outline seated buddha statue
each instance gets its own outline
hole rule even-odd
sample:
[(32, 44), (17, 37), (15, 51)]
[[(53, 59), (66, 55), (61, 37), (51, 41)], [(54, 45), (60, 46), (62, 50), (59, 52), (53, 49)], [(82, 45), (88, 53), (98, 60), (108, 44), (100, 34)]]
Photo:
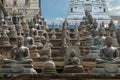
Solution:
[(53, 45), (54, 44), (50, 43), (49, 39), (47, 39), (44, 45), (42, 50), (46, 52), (44, 53), (47, 53), (48, 57), (52, 57), (52, 52), (51, 47), (53, 47)]
[(67, 73), (79, 73), (83, 72), (83, 67), (80, 59), (79, 56), (75, 55), (78, 53), (74, 50), (73, 49), (70, 53), (68, 59), (66, 56), (66, 66), (64, 68), (64, 72)]
[(35, 44), (34, 38), (29, 36), (29, 32), (27, 33), (26, 33), (24, 42), (26, 42), (24, 44), (25, 46), (31, 48), (29, 49), (37, 47)]
[(12, 48), (10, 56), (10, 59), (6, 59), (2, 60), (4, 61), (4, 64), (14, 63), (17, 64), (31, 64), (33, 60), (31, 59), (30, 58), (30, 53), (28, 48), (24, 46), (23, 47), (24, 42), (24, 38), (22, 36), (18, 36), (16, 42), (17, 40), (17, 46), (13, 48)]
[(77, 57), (76, 56), (76, 51), (73, 50), (70, 54), (70, 57), (69, 57), (67, 65), (80, 65), (80, 63), (81, 63), (79, 58)]
[(41, 56), (38, 54), (37, 45), (35, 45), (35, 43), (34, 38), (29, 36), (29, 32), (27, 32), (25, 36), (24, 45), (30, 49), (30, 54), (31, 52), (30, 56), (31, 54), (31, 58), (36, 58)]
[(114, 64), (112, 63), (116, 64), (119, 64), (120, 62), (118, 49), (117, 48), (112, 46), (113, 40), (113, 38), (111, 37), (107, 37), (105, 40), (105, 42), (106, 46), (100, 49), (100, 53), (99, 57), (100, 55), (99, 59), (96, 60), (97, 64), (107, 63)]
[(98, 33), (99, 35), (94, 38), (94, 40), (93, 45), (99, 48), (101, 48), (105, 46), (105, 42), (104, 44), (106, 38), (103, 33), (103, 31), (99, 30)]
[(11, 45), (9, 41), (9, 37), (7, 35), (5, 30), (2, 30), (0, 38), (0, 46), (3, 46), (1, 47), (6, 46), (10, 46)]

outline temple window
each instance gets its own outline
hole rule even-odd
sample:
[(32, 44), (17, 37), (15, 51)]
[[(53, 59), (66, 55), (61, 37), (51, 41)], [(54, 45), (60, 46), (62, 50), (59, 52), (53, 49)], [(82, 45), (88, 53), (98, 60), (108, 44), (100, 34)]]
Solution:
[(73, 12), (73, 8), (71, 8), (71, 12)]
[(30, 0), (25, 0), (25, 5), (30, 6)]
[(104, 12), (106, 12), (106, 9), (104, 7)]
[(17, 0), (14, 0), (13, 2), (13, 6), (19, 6), (17, 4)]

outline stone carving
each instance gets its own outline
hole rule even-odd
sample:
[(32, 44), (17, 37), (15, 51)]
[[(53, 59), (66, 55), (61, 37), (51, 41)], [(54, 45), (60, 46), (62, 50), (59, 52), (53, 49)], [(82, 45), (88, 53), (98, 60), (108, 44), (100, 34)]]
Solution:
[[(41, 37), (38, 35), (38, 30), (36, 30), (36, 36), (34, 36), (34, 39), (35, 39), (35, 45), (37, 45), (38, 47), (43, 47), (43, 44), (41, 43), (41, 40), (45, 40), (46, 38), (43, 35), (41, 35)], [(41, 34), (42, 34), (42, 33)]]
[(80, 26), (79, 29), (80, 31), (85, 30), (87, 30), (87, 26), (86, 26), (85, 22), (80, 22)]
[(64, 38), (66, 38), (70, 39), (70, 31), (68, 30), (69, 26), (69, 25), (66, 19), (65, 20), (63, 23), (62, 28), (62, 35), (61, 39), (64, 40)]
[(97, 67), (93, 69), (93, 73), (119, 73), (120, 71), (119, 70), (119, 66), (120, 62), (118, 49), (117, 48), (112, 46), (113, 41), (112, 36), (111, 38), (110, 36), (105, 39), (106, 46), (100, 49), (100, 55), (98, 56), (101, 56), (97, 59), (96, 60), (96, 64), (97, 62), (96, 66)]
[[(42, 40), (46, 40), (46, 37), (42, 34), (44, 34), (44, 32), (40, 30), (38, 31), (39, 39)], [(45, 33), (46, 33), (46, 32), (45, 31)]]
[(114, 48), (115, 47), (119, 47), (118, 41), (116, 36), (116, 32), (114, 32), (112, 33), (113, 43)]
[(68, 59), (68, 63), (67, 61), (66, 65), (79, 65), (80, 64), (80, 60), (77, 56), (76, 58), (76, 54), (75, 50), (72, 50)]
[(112, 19), (109, 24), (109, 27), (108, 28), (111, 35), (112, 37), (114, 31), (115, 32), (116, 32), (115, 25)]
[(5, 18), (7, 19), (8, 18), (8, 14), (2, 3), (2, 0), (0, 0), (0, 13), (3, 12)]
[[(36, 58), (40, 57), (40, 56), (37, 52), (37, 46), (35, 45), (34, 38), (30, 37), (28, 32), (25, 36), (24, 45), (29, 48), (31, 53), (31, 57), (34, 58), (32, 57)], [(36, 57), (35, 56), (36, 53)], [(34, 56), (33, 57), (33, 55), (34, 55)]]
[(55, 40), (56, 38), (55, 32), (54, 31), (51, 37), (52, 40)]
[(20, 24), (16, 24), (15, 27), (18, 34), (23, 33), (23, 29), (21, 25)]
[(67, 73), (79, 73), (83, 72), (83, 67), (81, 62), (82, 62), (80, 59), (80, 52), (79, 48), (75, 46), (70, 46), (72, 47), (68, 47), (66, 50), (65, 64), (66, 66), (64, 68), (64, 72)]
[(83, 21), (84, 20), (86, 24), (92, 24), (93, 20), (92, 16), (89, 11), (86, 10), (85, 13), (85, 17), (83, 17)]
[(54, 25), (54, 21), (52, 24), (52, 29), (50, 33), (56, 33)]
[(56, 65), (55, 64), (52, 60), (50, 56), (49, 58), (51, 59), (47, 59), (49, 60), (45, 62), (43, 70), (43, 74), (56, 74), (57, 73), (56, 69)]
[(6, 64), (7, 63), (19, 63), (17, 64), (22, 63), (32, 63), (32, 59), (30, 59), (30, 53), (28, 48), (24, 46), (23, 47), (24, 42), (24, 38), (22, 36), (18, 36), (17, 39), (17, 46), (13, 48), (12, 49), (11, 55), (11, 59), (6, 59), (4, 60)]
[(93, 38), (99, 35), (98, 34), (97, 28), (98, 24), (96, 20), (97, 19), (94, 19), (92, 27), (90, 30), (90, 33)]
[(91, 14), (89, 13), (91, 12), (86, 10), (85, 13), (85, 17), (83, 17), (83, 22), (85, 23), (87, 30), (90, 30), (92, 27), (93, 22), (93, 18)]
[(77, 23), (76, 22), (74, 31), (75, 33), (75, 38), (78, 38), (79, 36), (79, 32)]
[(28, 32), (27, 34), (26, 32), (25, 39), (24, 45), (31, 48), (36, 45), (33, 44), (35, 44), (34, 39), (35, 38), (30, 37)]
[(107, 37), (105, 41), (106, 45), (106, 46), (101, 49), (100, 52), (100, 59), (96, 60), (98, 61), (96, 62), (100, 64), (101, 63), (110, 63), (108, 62), (113, 63), (119, 63), (119, 54), (118, 49), (112, 46), (113, 41), (112, 37)]
[(80, 46), (86, 48), (90, 48), (93, 44), (93, 39), (91, 35), (90, 35), (88, 31), (84, 30), (83, 29), (80, 36), (81, 44)]
[(9, 28), (9, 38), (17, 38), (17, 33), (15, 27), (16, 26), (12, 26), (10, 27)]
[(18, 36), (16, 42), (17, 40), (17, 46), (13, 48), (12, 47), (10, 59), (5, 59), (3, 60), (4, 64), (3, 66), (3, 70), (0, 70), (0, 73), (9, 73), (9, 71), (12, 73), (23, 73), (32, 74), (36, 74), (37, 72), (31, 67), (33, 67), (32, 64), (33, 60), (31, 59), (30, 58), (30, 53), (28, 48), (22, 45), (24, 44), (23, 41), (24, 43), (24, 38), (22, 36)]
[(48, 57), (52, 57), (52, 52), (51, 47), (53, 46), (49, 41), (47, 38), (45, 45), (44, 43), (44, 45), (42, 50), (46, 52), (45, 53), (49, 54), (48, 55)]
[(100, 33), (100, 30), (103, 34), (104, 36), (106, 34), (105, 25), (103, 21), (100, 25), (99, 29), (98, 29)]
[(103, 32), (99, 30), (98, 33), (99, 31), (99, 35), (94, 38), (94, 44), (93, 42), (94, 46), (95, 46), (100, 48), (105, 46), (105, 41), (106, 37), (105, 37)]
[(0, 38), (1, 43), (0, 41), (0, 46), (3, 46), (1, 47), (6, 46), (10, 46), (11, 45), (9, 41), (9, 38), (6, 33), (6, 30), (2, 30)]
[(115, 73), (119, 71), (119, 67), (115, 64), (106, 64), (104, 70), (109, 73)]
[(64, 38), (63, 42), (62, 47), (66, 48), (73, 45), (71, 43), (70, 40), (70, 39)]

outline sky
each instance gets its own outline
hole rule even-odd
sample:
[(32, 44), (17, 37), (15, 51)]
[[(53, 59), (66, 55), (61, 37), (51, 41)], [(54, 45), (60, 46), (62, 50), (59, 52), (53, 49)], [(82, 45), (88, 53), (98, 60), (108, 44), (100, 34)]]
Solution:
[[(66, 17), (68, 10), (70, 0), (41, 0), (42, 2), (42, 14), (45, 18), (47, 22), (60, 22), (61, 21)], [(109, 10), (109, 14), (112, 15), (120, 15), (120, 0), (106, 0), (107, 5)]]

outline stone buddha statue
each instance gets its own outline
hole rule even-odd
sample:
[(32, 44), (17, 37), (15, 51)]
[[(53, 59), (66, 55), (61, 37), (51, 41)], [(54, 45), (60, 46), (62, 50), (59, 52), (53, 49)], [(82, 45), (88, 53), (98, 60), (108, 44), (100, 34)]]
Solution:
[(103, 35), (107, 34), (106, 33), (105, 25), (103, 21), (100, 25), (100, 26), (98, 30), (101, 31), (102, 31)]
[(97, 28), (98, 24), (95, 18), (93, 21), (92, 28), (90, 29), (90, 33), (93, 38), (97, 36), (98, 34)]
[(42, 50), (46, 52), (44, 53), (47, 53), (48, 57), (52, 57), (52, 52), (51, 48), (53, 45), (54, 44), (50, 43), (51, 42), (47, 39), (45, 44), (44, 45)]
[(89, 31), (85, 30), (82, 30), (80, 38), (81, 38), (81, 45), (79, 46), (88, 48), (93, 45), (93, 39), (91, 35), (89, 35)]
[(80, 64), (80, 60), (77, 56), (76, 58), (76, 51), (74, 49), (72, 52), (71, 50), (70, 56), (68, 60), (68, 61), (67, 65), (79, 65)]
[(18, 36), (16, 42), (17, 42), (17, 46), (13, 48), (12, 48), (11, 52), (10, 59), (4, 59), (4, 63), (7, 64), (11, 63), (22, 64), (31, 64), (33, 60), (31, 59), (30, 58), (30, 53), (28, 48), (24, 46), (23, 47), (24, 42), (24, 38), (22, 36)]
[[(68, 53), (66, 54), (65, 63), (66, 66), (64, 68), (64, 72), (67, 73), (79, 73), (83, 72), (83, 67), (80, 59), (79, 50), (78, 53), (76, 53), (78, 52), (73, 49), (71, 52), (71, 50), (66, 52), (70, 52), (68, 56)], [(78, 49), (76, 48), (75, 46), (76, 50)]]
[(28, 22), (29, 28), (29, 32), (31, 37), (34, 37), (35, 35), (35, 33), (37, 29), (35, 29), (35, 26), (33, 21), (29, 21), (31, 22)]
[(40, 41), (41, 40), (46, 40), (46, 37), (42, 34), (44, 34), (43, 31), (39, 30), (38, 33)]
[(36, 45), (34, 45), (35, 41), (34, 43), (34, 38), (33, 38), (29, 36), (29, 31), (28, 34), (27, 32), (25, 36), (24, 45), (27, 47), (32, 47)]
[(29, 26), (26, 22), (22, 22), (21, 24), (23, 28), (24, 33), (28, 32), (29, 30)]
[[(36, 35), (34, 36), (35, 44), (36, 45), (39, 47), (43, 47), (43, 45), (41, 41), (42, 40), (38, 34), (38, 30), (36, 30)], [(44, 37), (43, 39), (45, 39)]]
[(116, 31), (115, 25), (112, 19), (109, 24), (108, 30), (109, 29), (111, 35), (113, 35), (113, 32), (117, 32)]
[(33, 60), (31, 58), (30, 60), (30, 55), (29, 48), (28, 48), (24, 46), (23, 47), (24, 42), (24, 38), (22, 36), (18, 36), (16, 42), (17, 42), (17, 46), (13, 48), (12, 47), (10, 58), (8, 59), (4, 59), (3, 62), (3, 64), (4, 62), (3, 67), (0, 71), (0, 73), (4, 73), (7, 74), (5, 73), (9, 74), (7, 73), (12, 74), (10, 73), (17, 74), (37, 74), (36, 70), (33, 69), (33, 65), (32, 64)]
[(29, 31), (27, 34), (26, 32), (24, 43), (24, 45), (30, 49), (31, 54), (30, 54), (32, 58), (37, 58), (41, 56), (36, 52), (38, 52), (37, 48), (37, 44), (36, 46), (35, 43), (34, 38), (29, 36)]
[(69, 26), (69, 23), (68, 25), (67, 20), (65, 20), (62, 27), (62, 37), (61, 37), (63, 41), (65, 37), (66, 38), (70, 39), (70, 31), (68, 30)]
[(119, 64), (120, 62), (118, 49), (117, 48), (112, 46), (113, 40), (113, 38), (111, 37), (107, 37), (105, 40), (105, 42), (106, 46), (100, 49), (100, 56), (99, 54), (100, 58), (95, 61), (99, 64), (104, 63), (109, 63), (113, 64), (114, 63)]
[(3, 46), (1, 47), (6, 46), (10, 46), (11, 45), (9, 41), (9, 38), (6, 33), (6, 30), (2, 30), (0, 38), (1, 43), (0, 41), (0, 46)]
[(55, 29), (54, 25), (55, 26), (53, 21), (52, 25), (52, 29), (50, 33), (56, 33)]
[(23, 28), (20, 24), (16, 24), (15, 27), (18, 34), (20, 32), (23, 33)]
[(51, 38), (53, 40), (55, 40), (57, 38), (55, 32), (53, 32)]
[(75, 38), (79, 37), (79, 32), (77, 23), (76, 22), (74, 31), (75, 33)]
[(104, 44), (106, 37), (105, 38), (104, 34), (100, 29), (98, 32), (98, 36), (95, 37), (93, 43), (94, 41), (93, 45), (99, 48), (104, 47), (106, 45)]
[(80, 31), (85, 30), (87, 30), (87, 26), (86, 26), (85, 22), (80, 22), (80, 26), (79, 29)]
[(119, 47), (118, 38), (117, 40), (116, 32), (113, 32), (112, 36), (113, 40), (113, 46), (115, 47)]
[(85, 24), (87, 28), (87, 30), (90, 30), (92, 26), (91, 26), (93, 23), (93, 18), (91, 14), (90, 15), (90, 11), (86, 10), (85, 13), (85, 17), (83, 17), (83, 21)]
[(16, 32), (15, 26), (11, 26), (10, 28), (9, 26), (9, 38), (17, 38), (17, 30)]
[(2, 0), (0, 0), (0, 13), (3, 12), (5, 19), (6, 19), (10, 18), (8, 16), (8, 14), (5, 8), (2, 3)]

